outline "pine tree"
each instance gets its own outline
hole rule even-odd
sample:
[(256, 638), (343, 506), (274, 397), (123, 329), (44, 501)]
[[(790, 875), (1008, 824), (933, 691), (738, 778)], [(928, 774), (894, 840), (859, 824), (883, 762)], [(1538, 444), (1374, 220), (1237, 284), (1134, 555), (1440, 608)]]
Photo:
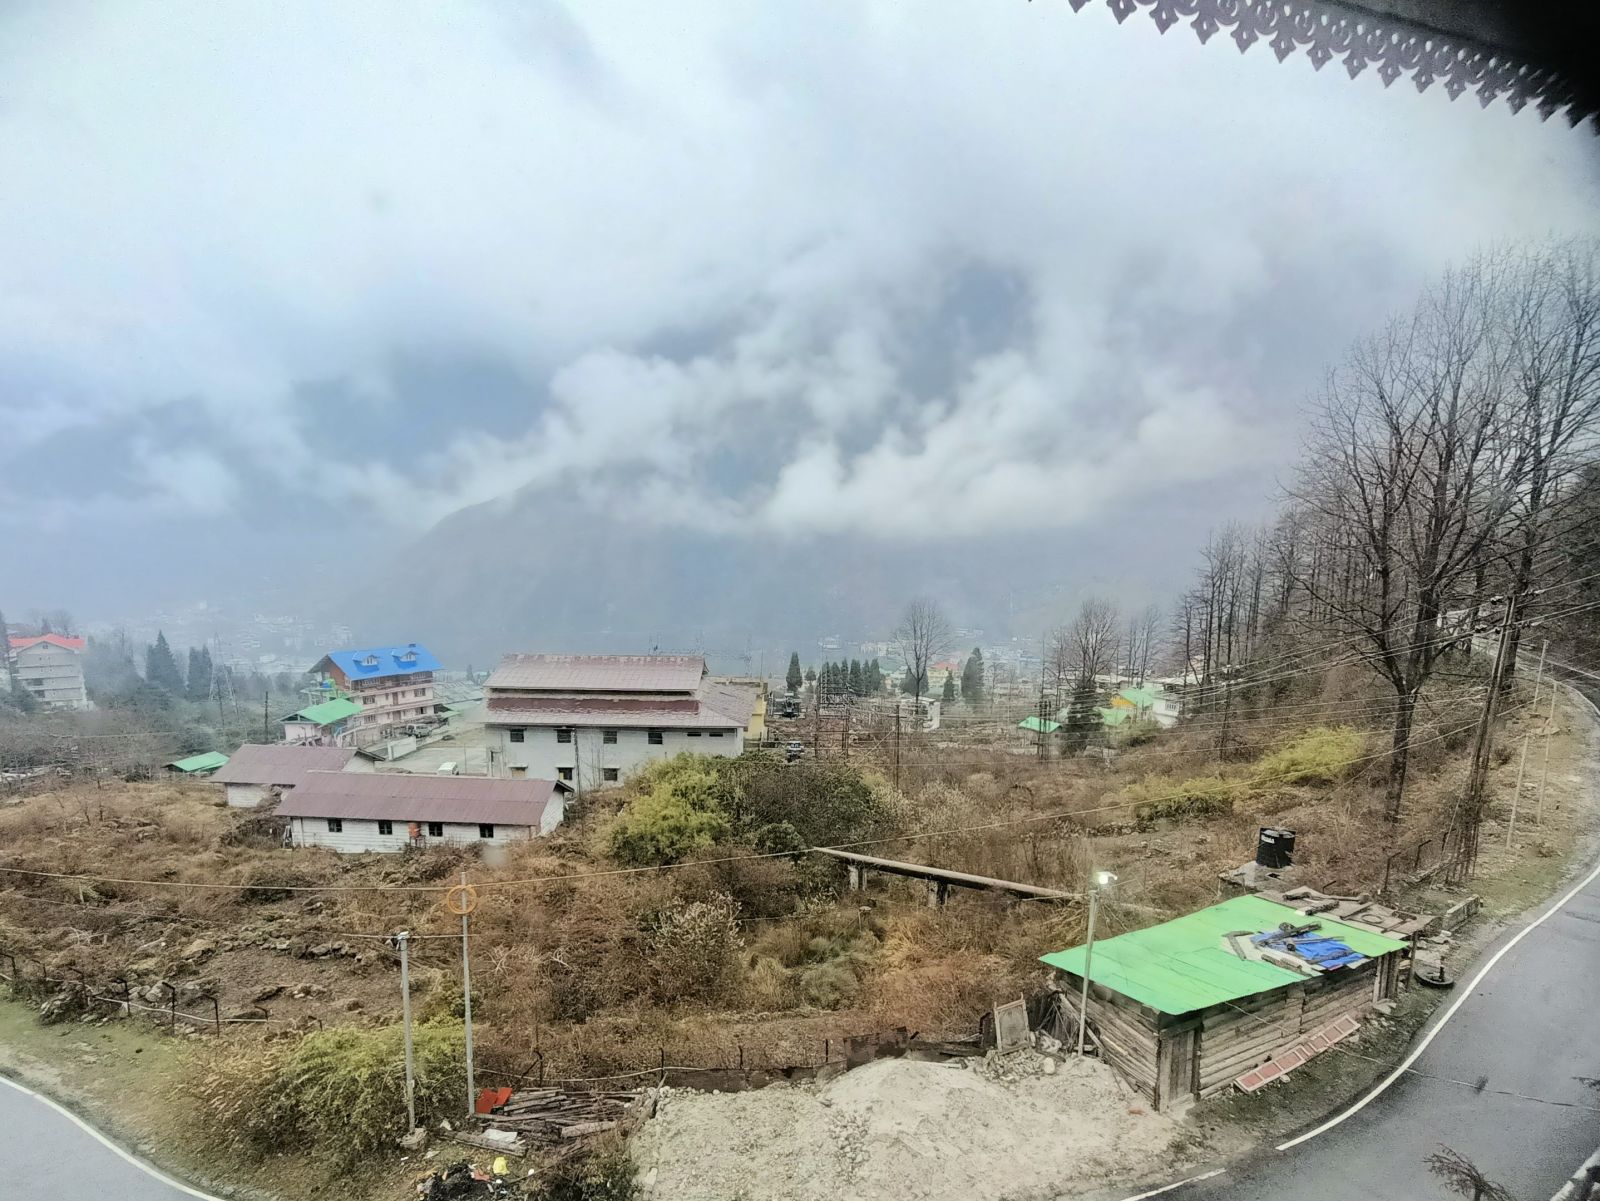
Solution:
[(1080, 677), (1075, 684), (1062, 734), (1063, 739), (1070, 752), (1082, 751), (1102, 728), (1102, 721), (1096, 704), (1097, 696), (1095, 682), (1092, 677)]
[(860, 660), (851, 659), (848, 671), (848, 690), (852, 696), (861, 696), (865, 694), (865, 678)]
[(798, 691), (803, 683), (803, 675), (797, 651), (792, 652), (785, 679), (786, 686), (791, 693)]
[(880, 695), (884, 689), (884, 675), (878, 659), (874, 658), (871, 662), (868, 669), (868, 690), (871, 695)]
[(214, 669), (208, 647), (195, 648), (191, 647), (188, 654), (187, 687), (187, 697), (192, 701), (204, 701), (211, 695)]
[(158, 637), (155, 643), (147, 646), (146, 657), (146, 682), (173, 696), (181, 696), (185, 690), (185, 682), (163, 632), (158, 631)]
[(968, 705), (976, 705), (984, 699), (984, 663), (980, 648), (975, 647), (963, 666), (961, 682), (961, 697)]
[(956, 699), (955, 676), (953, 670), (946, 673), (943, 683), (941, 697), (943, 703), (952, 703)]

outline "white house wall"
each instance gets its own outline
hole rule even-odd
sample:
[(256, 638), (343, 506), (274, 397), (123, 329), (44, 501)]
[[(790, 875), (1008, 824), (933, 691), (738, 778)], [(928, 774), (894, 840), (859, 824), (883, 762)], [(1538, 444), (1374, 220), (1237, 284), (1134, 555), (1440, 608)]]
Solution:
[(227, 803), (231, 807), (254, 807), (266, 798), (267, 786), (259, 784), (229, 783), (224, 785)]
[(620, 782), (645, 764), (686, 752), (736, 758), (744, 749), (744, 736), (738, 729), (691, 731), (663, 729), (661, 745), (650, 744), (646, 728), (618, 728), (616, 744), (605, 744), (602, 727), (575, 729), (573, 742), (558, 743), (556, 727), (526, 726), (522, 743), (510, 741), (510, 727), (488, 726), (488, 740), (504, 775), (520, 775), (540, 779), (562, 779), (560, 769), (574, 769), (574, 782), (579, 792), (605, 787), (612, 783), (604, 779), (605, 768), (616, 768)]
[[(341, 853), (400, 852), (409, 846), (409, 822), (400, 820), (393, 821), (391, 834), (379, 834), (377, 820), (357, 819), (342, 819), (340, 832), (329, 832), (327, 818), (291, 818), (291, 839), (294, 845), (327, 848)], [(478, 823), (445, 823), (443, 837), (425, 837), (423, 845), (455, 844), (459, 845), (483, 842), (501, 843), (525, 840), (533, 836), (532, 827), (495, 825), (494, 839), (480, 839)], [(552, 830), (561, 820), (559, 808), (552, 823), (551, 807), (547, 804), (543, 819)]]

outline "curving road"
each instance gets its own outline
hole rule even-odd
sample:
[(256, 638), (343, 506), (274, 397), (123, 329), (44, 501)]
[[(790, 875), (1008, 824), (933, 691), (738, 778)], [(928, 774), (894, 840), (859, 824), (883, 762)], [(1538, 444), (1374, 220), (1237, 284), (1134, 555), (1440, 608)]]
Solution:
[(213, 1201), (207, 1194), (187, 1188), (131, 1157), (85, 1126), (68, 1111), (0, 1077), (0, 1196), (42, 1201)]
[[(1424, 1158), (1444, 1144), (1457, 1150), (1521, 1201), (1550, 1199), (1600, 1144), (1600, 873), (1597, 866), (1525, 926), (1506, 932), (1462, 978), (1465, 995), (1454, 997), (1421, 1037), (1431, 1040), (1405, 1073), (1358, 1111), (1315, 1128), (1306, 1141), (1266, 1148), (1201, 1180), (1139, 1194), (1168, 1201), (1413, 1201), (1450, 1196), (1425, 1167)], [(1493, 966), (1481, 980), (1477, 973), (1493, 960)]]

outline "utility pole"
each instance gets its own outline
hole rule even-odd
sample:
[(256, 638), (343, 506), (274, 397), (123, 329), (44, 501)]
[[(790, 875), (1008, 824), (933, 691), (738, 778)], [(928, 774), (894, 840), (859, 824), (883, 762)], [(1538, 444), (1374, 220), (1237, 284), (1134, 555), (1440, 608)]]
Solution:
[(1508, 823), (1506, 838), (1506, 849), (1511, 848), (1515, 828), (1528, 749), (1531, 732), (1524, 734), (1512, 803), (1511, 811)]
[(849, 755), (850, 721), (851, 703), (847, 700), (843, 715), (843, 726), (841, 738), (841, 755), (847, 760)]
[(1098, 888), (1092, 886), (1089, 893), (1089, 904), (1088, 925), (1082, 986), (1080, 998), (1080, 1009), (1077, 1048), (1078, 1056), (1082, 1057), (1085, 1051), (1087, 1012), (1097, 910)]
[(270, 691), (264, 688), (263, 697), (263, 709), (262, 713), (263, 721), (263, 738), (264, 742), (271, 742), (268, 710)]
[(1464, 807), (1465, 817), (1456, 870), (1452, 875), (1452, 883), (1459, 883), (1468, 878), (1475, 868), (1482, 816), (1483, 796), (1492, 748), (1492, 730), (1515, 617), (1516, 599), (1514, 594), (1508, 597), (1502, 620), (1494, 664), (1476, 734), (1474, 750)]
[[(464, 905), (461, 916), (462, 936), (462, 965), (467, 1095), (467, 1114), (469, 1118), (475, 1113), (476, 1095), (474, 1072), (474, 1060), (471, 981), (469, 945), (469, 917), (472, 907), (469, 903)], [(469, 898), (467, 874), (464, 870), (461, 874), (461, 886), (464, 896)]]
[(409, 1124), (408, 1131), (416, 1129), (413, 1038), (412, 1031), (412, 1011), (409, 984), (409, 957), (408, 946), (410, 933), (402, 930), (396, 937), (399, 945), (405, 1064), (405, 1091)]
[(897, 793), (900, 789), (901, 771), (901, 720), (900, 703), (897, 699), (895, 706), (894, 721), (893, 765), (894, 786)]
[(1533, 696), (1530, 702), (1530, 707), (1537, 705), (1540, 685), (1548, 646), (1548, 639), (1541, 641), (1541, 650), (1534, 685)]
[(814, 758), (820, 762), (822, 751), (820, 731), (822, 684), (822, 675), (819, 673), (814, 692), (814, 723), (813, 742)]
[(1537, 823), (1542, 827), (1543, 800), (1548, 774), (1551, 738), (1553, 731), (1556, 696), (1556, 686), (1553, 678), (1549, 716), (1546, 723), (1542, 770), (1538, 794), (1536, 816)]
[(1046, 724), (1048, 710), (1047, 705), (1047, 694), (1045, 688), (1041, 685), (1038, 708), (1038, 719), (1039, 727), (1036, 733), (1036, 757), (1042, 761), (1046, 758)]

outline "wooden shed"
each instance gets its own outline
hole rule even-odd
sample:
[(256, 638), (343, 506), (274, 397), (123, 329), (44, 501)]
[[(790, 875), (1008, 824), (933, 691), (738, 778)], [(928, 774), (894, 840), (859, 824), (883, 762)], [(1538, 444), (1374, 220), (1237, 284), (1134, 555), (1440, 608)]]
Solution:
[[(1106, 1062), (1162, 1110), (1218, 1093), (1244, 1077), (1249, 1089), (1276, 1077), (1354, 1030), (1354, 1025), (1376, 1002), (1397, 992), (1407, 943), (1256, 896), (1242, 896), (1150, 928), (1096, 941), (1091, 955), (1088, 1026)], [(1063, 1003), (1076, 1023), (1084, 969), (1084, 946), (1041, 956), (1058, 974)], [(1297, 938), (1285, 930), (1307, 931)], [(1294, 949), (1304, 944), (1305, 959)]]

